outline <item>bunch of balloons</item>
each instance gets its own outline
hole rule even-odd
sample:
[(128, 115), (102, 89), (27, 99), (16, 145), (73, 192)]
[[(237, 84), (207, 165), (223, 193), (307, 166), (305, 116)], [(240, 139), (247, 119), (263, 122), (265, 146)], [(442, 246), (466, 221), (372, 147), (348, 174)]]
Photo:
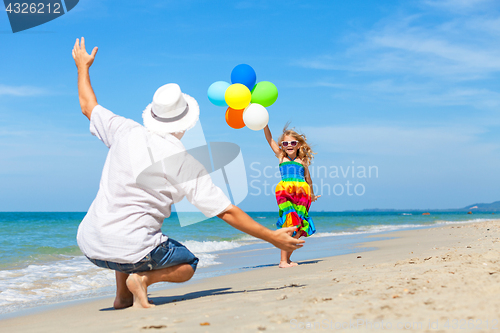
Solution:
[(256, 74), (252, 67), (246, 64), (239, 64), (231, 71), (231, 84), (224, 81), (217, 81), (210, 85), (207, 94), (210, 101), (217, 106), (228, 106), (225, 117), (228, 125), (233, 128), (238, 129), (242, 128), (246, 126), (250, 129), (257, 131), (263, 129), (268, 123), (270, 117), (266, 108), (274, 103), (277, 99), (278, 95), (278, 91), (275, 85), (268, 81), (263, 81), (256, 83)]

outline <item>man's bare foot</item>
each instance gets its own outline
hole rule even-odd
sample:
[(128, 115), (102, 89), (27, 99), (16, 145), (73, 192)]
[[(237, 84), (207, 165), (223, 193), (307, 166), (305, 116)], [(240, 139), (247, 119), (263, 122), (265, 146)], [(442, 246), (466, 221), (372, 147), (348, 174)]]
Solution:
[[(130, 307), (133, 305), (133, 296), (129, 298), (125, 299), (119, 298), (118, 295), (115, 299), (113, 307), (116, 309), (122, 309)], [(150, 304), (154, 304), (155, 303), (151, 300), (147, 300)]]
[(298, 266), (299, 264), (295, 262), (290, 261), (287, 263), (293, 267), (294, 266)]
[(285, 261), (280, 261), (279, 268), (287, 268), (292, 267), (294, 266)]
[(133, 296), (128, 298), (123, 298), (116, 296), (113, 306), (116, 309), (120, 309), (127, 308), (133, 305)]
[(133, 299), (133, 307), (146, 308), (154, 307), (156, 305), (149, 303), (147, 296), (147, 286), (145, 281), (145, 277), (139, 275), (135, 273), (129, 276), (126, 281), (127, 286), (134, 296)]

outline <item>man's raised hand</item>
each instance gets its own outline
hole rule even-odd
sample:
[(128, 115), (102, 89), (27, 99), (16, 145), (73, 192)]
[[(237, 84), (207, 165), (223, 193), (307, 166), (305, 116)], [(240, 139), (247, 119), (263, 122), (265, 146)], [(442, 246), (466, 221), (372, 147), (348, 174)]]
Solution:
[(94, 47), (91, 54), (88, 54), (85, 47), (85, 40), (83, 36), (81, 39), (81, 45), (79, 39), (76, 40), (72, 53), (76, 65), (78, 69), (88, 69), (92, 64), (95, 58), (98, 48)]
[(96, 105), (98, 105), (96, 97), (91, 85), (89, 71), (89, 69), (93, 62), (98, 49), (96, 46), (90, 55), (87, 52), (85, 48), (85, 41), (82, 36), (81, 43), (77, 38), (72, 53), (77, 68), (78, 76), (78, 88), (80, 104), (83, 113), (90, 121), (91, 117), (92, 111)]

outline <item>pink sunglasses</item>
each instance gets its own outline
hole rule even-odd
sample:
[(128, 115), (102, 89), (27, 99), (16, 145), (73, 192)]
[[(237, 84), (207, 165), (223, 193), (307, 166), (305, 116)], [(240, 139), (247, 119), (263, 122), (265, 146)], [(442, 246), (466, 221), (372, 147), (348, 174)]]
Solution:
[(282, 146), (284, 147), (288, 147), (286, 146), (291, 145), (293, 147), (297, 145), (298, 141), (294, 140), (295, 141), (282, 141)]

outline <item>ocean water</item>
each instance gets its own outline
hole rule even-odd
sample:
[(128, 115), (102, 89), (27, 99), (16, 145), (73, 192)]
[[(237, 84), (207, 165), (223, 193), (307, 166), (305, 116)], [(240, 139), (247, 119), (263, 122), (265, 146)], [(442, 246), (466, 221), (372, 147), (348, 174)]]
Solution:
[[(0, 212), (0, 314), (10, 313), (26, 308), (66, 301), (113, 294), (115, 284), (113, 271), (96, 267), (83, 256), (76, 243), (77, 228), (86, 213), (19, 212), (15, 213)], [(296, 260), (303, 260), (336, 255), (352, 252), (355, 244), (366, 241), (365, 236), (405, 229), (439, 226), (445, 224), (486, 221), (497, 218), (491, 213), (468, 215), (463, 212), (433, 212), (429, 215), (411, 211), (403, 213), (397, 212), (310, 212), (318, 232), (306, 240), (307, 246), (293, 254)], [(171, 217), (165, 220), (162, 230), (166, 234), (184, 244), (201, 259), (195, 277), (199, 278), (218, 275), (259, 266), (275, 264), (279, 257), (279, 251), (268, 244), (238, 231), (216, 218), (181, 228), (174, 212)], [(274, 229), (277, 218), (277, 212), (253, 212), (248, 214), (264, 226)], [(237, 260), (238, 256), (244, 257), (246, 260)]]

